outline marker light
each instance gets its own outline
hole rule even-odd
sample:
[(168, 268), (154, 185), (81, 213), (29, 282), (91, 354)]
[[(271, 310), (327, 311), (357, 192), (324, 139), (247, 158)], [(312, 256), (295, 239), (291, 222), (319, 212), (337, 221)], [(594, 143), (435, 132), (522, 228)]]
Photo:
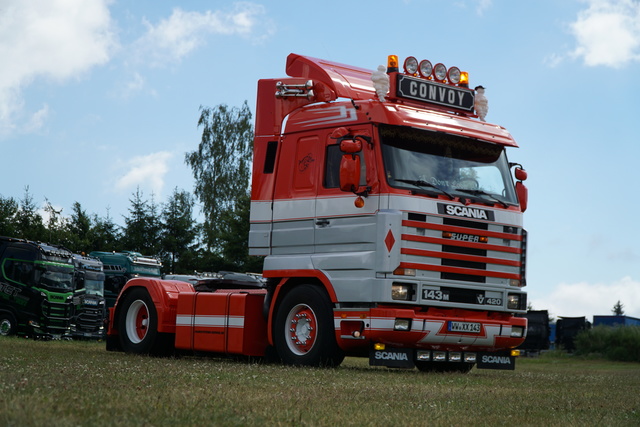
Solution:
[(404, 69), (405, 73), (411, 75), (415, 75), (418, 69), (418, 62), (416, 58), (412, 56), (410, 56), (405, 59), (404, 64)]
[(433, 71), (433, 67), (432, 63), (428, 60), (422, 60), (419, 65), (419, 67), (418, 71), (421, 77), (429, 79), (431, 79), (431, 75)]
[(435, 80), (439, 82), (443, 82), (446, 78), (447, 74), (447, 69), (445, 65), (441, 63), (439, 63), (434, 66), (433, 75)]
[(385, 350), (386, 347), (384, 343), (375, 343), (374, 345), (374, 349), (380, 351)]
[(430, 361), (431, 359), (431, 351), (427, 350), (418, 350), (416, 353), (416, 360), (421, 361)]
[(394, 72), (398, 72), (398, 56), (396, 55), (389, 55), (388, 58), (387, 73)]
[(459, 86), (466, 87), (470, 86), (469, 85), (469, 73), (464, 71), (460, 73), (460, 81)]
[(449, 82), (450, 83), (454, 84), (458, 84), (460, 81), (461, 77), (461, 73), (459, 68), (457, 67), (450, 67), (447, 73), (447, 78)]

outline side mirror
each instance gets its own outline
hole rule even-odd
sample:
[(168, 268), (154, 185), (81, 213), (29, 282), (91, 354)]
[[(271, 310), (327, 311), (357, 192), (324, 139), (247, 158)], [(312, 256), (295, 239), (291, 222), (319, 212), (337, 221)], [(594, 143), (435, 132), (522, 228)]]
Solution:
[(353, 154), (346, 154), (342, 156), (340, 167), (340, 189), (343, 191), (356, 192), (359, 187), (360, 177), (360, 157)]
[(527, 173), (524, 169), (520, 168), (516, 168), (515, 171), (515, 178), (518, 180), (523, 181), (527, 179), (528, 175)]
[[(524, 212), (526, 211), (528, 203), (528, 190), (526, 186), (521, 182), (523, 181), (520, 181), (516, 182), (515, 187), (516, 193), (520, 203), (521, 211)], [(518, 169), (516, 171), (516, 176), (517, 178), (517, 173)]]
[(344, 153), (353, 154), (361, 151), (362, 149), (362, 144), (360, 140), (354, 139), (343, 139), (340, 143), (340, 150)]

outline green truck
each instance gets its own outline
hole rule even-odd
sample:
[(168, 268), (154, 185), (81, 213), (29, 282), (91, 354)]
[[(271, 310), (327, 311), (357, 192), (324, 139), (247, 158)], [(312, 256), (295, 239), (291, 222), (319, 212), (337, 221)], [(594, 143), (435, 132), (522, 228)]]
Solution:
[(79, 254), (74, 254), (73, 260), (75, 269), (74, 278), (73, 314), (71, 322), (71, 334), (74, 339), (103, 339), (105, 334), (106, 308), (106, 304), (104, 294), (104, 288), (105, 276), (102, 263), (99, 259)]
[(145, 256), (140, 253), (131, 251), (113, 252), (92, 251), (89, 256), (99, 259), (103, 264), (105, 278), (104, 289), (104, 293), (107, 309), (114, 306), (120, 291), (128, 280), (137, 277), (152, 277), (161, 278), (161, 269), (162, 265), (160, 261), (150, 256)]
[(73, 254), (68, 250), (60, 246), (10, 237), (0, 236), (0, 335), (18, 335), (46, 339), (70, 337), (70, 323), (73, 311), (74, 273)]

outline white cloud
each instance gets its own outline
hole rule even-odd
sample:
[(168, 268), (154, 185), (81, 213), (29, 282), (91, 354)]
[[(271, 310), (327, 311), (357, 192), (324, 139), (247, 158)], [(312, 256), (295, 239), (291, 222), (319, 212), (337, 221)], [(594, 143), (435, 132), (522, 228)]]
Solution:
[(22, 90), (36, 78), (47, 78), (60, 81), (79, 76), (94, 66), (106, 63), (115, 44), (115, 40), (109, 11), (107, 6), (112, 0), (29, 0), (4, 0), (0, 9), (0, 56), (2, 63), (0, 70), (0, 135), (17, 129), (24, 105)]
[(561, 283), (548, 295), (542, 298), (529, 298), (534, 310), (547, 310), (555, 317), (577, 317), (586, 316), (590, 322), (593, 315), (612, 315), (611, 311), (617, 301), (621, 301), (625, 314), (640, 318), (640, 283), (627, 276), (613, 283)]
[(164, 184), (164, 177), (169, 169), (168, 164), (169, 160), (173, 157), (173, 153), (162, 151), (144, 156), (138, 156), (130, 159), (121, 167), (127, 171), (116, 181), (116, 189), (122, 191), (135, 189), (138, 186), (142, 188), (147, 189), (156, 194), (161, 194)]
[(588, 8), (579, 13), (576, 21), (570, 25), (571, 32), (575, 37), (577, 44), (576, 49), (572, 52), (572, 56), (582, 59), (587, 66), (604, 66), (619, 68), (630, 62), (638, 61), (640, 57), (640, 3), (633, 0), (587, 0)]
[(153, 65), (160, 65), (166, 62), (179, 61), (198, 47), (205, 44), (208, 35), (214, 34), (225, 35), (238, 35), (257, 40), (266, 37), (272, 33), (271, 22), (265, 18), (266, 12), (264, 6), (248, 2), (240, 2), (234, 4), (230, 11), (207, 11), (202, 13), (186, 11), (179, 8), (174, 9), (170, 17), (162, 20), (156, 26), (144, 20), (148, 32), (135, 43), (135, 50), (138, 58), (150, 59)]

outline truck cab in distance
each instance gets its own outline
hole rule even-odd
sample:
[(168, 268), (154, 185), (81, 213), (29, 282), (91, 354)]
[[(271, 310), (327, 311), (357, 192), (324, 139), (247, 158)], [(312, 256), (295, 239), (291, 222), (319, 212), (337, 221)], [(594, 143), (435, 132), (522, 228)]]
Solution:
[(105, 335), (106, 309), (106, 304), (104, 296), (104, 288), (105, 276), (102, 262), (96, 258), (86, 256), (79, 254), (74, 254), (73, 259), (75, 269), (74, 278), (74, 292), (73, 301), (74, 309), (71, 324), (71, 333), (74, 339), (103, 339)]
[(64, 248), (49, 244), (8, 237), (0, 236), (0, 335), (18, 335), (45, 339), (70, 337), (70, 322), (72, 314), (73, 284), (74, 267), (71, 252)]

